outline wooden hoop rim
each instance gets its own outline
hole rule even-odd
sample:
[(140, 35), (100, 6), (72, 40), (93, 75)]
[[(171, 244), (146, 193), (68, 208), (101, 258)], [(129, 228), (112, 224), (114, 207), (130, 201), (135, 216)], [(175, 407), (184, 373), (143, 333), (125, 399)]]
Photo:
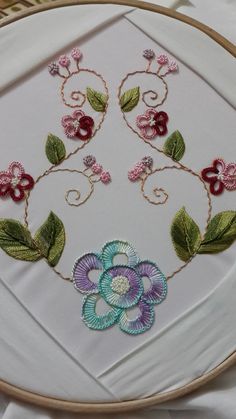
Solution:
[[(192, 392), (215, 378), (224, 371), (236, 363), (236, 352), (234, 352), (218, 366), (187, 384), (175, 390), (140, 399), (109, 403), (88, 403), (73, 401), (62, 400), (45, 396), (22, 389), (0, 379), (0, 391), (9, 396), (21, 401), (33, 404), (40, 407), (72, 412), (87, 414), (92, 413), (119, 413), (147, 408), (167, 401), (179, 398)], [(61, 7), (66, 7), (74, 5), (107, 4), (123, 5), (137, 8), (161, 14), (181, 21), (201, 31), (211, 38), (236, 58), (236, 46), (217, 32), (208, 26), (196, 20), (174, 10), (168, 8), (137, 0), (56, 0), (55, 2), (39, 5), (18, 13), (12, 17), (6, 17), (0, 24), (0, 28), (5, 26), (20, 19), (43, 11)]]

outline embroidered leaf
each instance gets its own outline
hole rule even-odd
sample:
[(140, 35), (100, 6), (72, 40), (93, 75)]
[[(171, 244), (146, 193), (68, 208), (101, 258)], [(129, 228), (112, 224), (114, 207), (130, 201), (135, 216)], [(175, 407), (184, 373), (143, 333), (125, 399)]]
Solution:
[(197, 253), (217, 253), (226, 250), (236, 239), (236, 211), (224, 211), (219, 213), (213, 217), (209, 224), (205, 237), (201, 244), (200, 248)]
[(164, 145), (164, 146), (163, 150), (166, 155), (170, 156), (173, 160), (178, 161), (182, 158), (185, 152), (185, 145), (184, 140), (181, 134), (178, 130), (176, 130), (168, 137)]
[(38, 230), (35, 235), (34, 241), (51, 266), (55, 266), (58, 262), (60, 258), (64, 248), (65, 242), (65, 233), (64, 226), (61, 220), (51, 211), (47, 219), (44, 223)]
[(140, 96), (140, 88), (138, 87), (134, 87), (136, 88), (133, 88), (124, 92), (120, 99), (120, 105), (123, 112), (129, 112), (138, 104)]
[(0, 222), (0, 247), (10, 256), (16, 259), (27, 261), (36, 261), (42, 257), (34, 242), (28, 229), (22, 224), (18, 221), (11, 219), (2, 219)]
[(189, 216), (184, 207), (183, 206), (176, 214), (173, 220), (171, 227), (171, 235), (175, 250), (179, 258), (185, 262), (189, 260), (197, 251), (200, 245), (201, 241), (201, 236), (200, 231), (197, 225), (193, 219)]
[(88, 100), (93, 109), (98, 112), (103, 112), (105, 111), (108, 98), (107, 95), (104, 94), (93, 89), (89, 87), (87, 87), (86, 91)]
[(53, 164), (57, 165), (65, 158), (66, 154), (66, 150), (64, 144), (62, 140), (56, 136), (52, 134), (48, 134), (45, 150), (48, 160)]

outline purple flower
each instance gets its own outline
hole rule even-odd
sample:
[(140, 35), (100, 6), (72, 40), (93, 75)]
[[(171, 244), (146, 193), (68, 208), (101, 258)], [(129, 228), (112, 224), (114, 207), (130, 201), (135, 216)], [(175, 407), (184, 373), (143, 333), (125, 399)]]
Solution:
[(142, 158), (142, 162), (146, 167), (151, 168), (153, 165), (153, 161), (152, 157), (148, 156), (146, 156)]
[(86, 167), (92, 167), (96, 162), (96, 158), (92, 155), (87, 155), (89, 156), (84, 157), (83, 162)]
[(143, 57), (149, 60), (150, 60), (154, 59), (155, 55), (154, 51), (151, 49), (145, 49), (143, 52)]
[[(149, 329), (154, 324), (154, 305), (161, 303), (165, 298), (167, 294), (167, 283), (164, 276), (155, 263), (148, 261), (141, 262), (134, 248), (127, 242), (119, 240), (114, 240), (106, 244), (103, 248), (100, 254), (94, 253), (88, 253), (78, 259), (75, 264), (73, 270), (73, 282), (76, 289), (82, 293), (87, 295), (84, 300), (82, 311), (82, 318), (84, 322), (89, 328), (97, 330), (103, 330), (111, 326), (117, 322), (121, 330), (129, 334), (134, 335), (142, 333)], [(96, 312), (96, 307), (97, 301), (101, 298), (110, 306), (106, 313), (99, 316)], [(136, 318), (130, 319), (127, 310), (135, 305), (139, 309), (140, 313)], [(114, 257), (120, 254), (124, 254), (127, 258), (127, 264), (114, 264)], [(98, 283), (92, 282), (89, 277), (90, 270), (98, 270)], [(143, 278), (148, 278), (150, 282), (150, 287), (146, 292), (144, 289)]]
[(59, 74), (59, 67), (57, 63), (53, 62), (48, 65), (48, 70), (50, 74), (54, 76), (55, 75)]

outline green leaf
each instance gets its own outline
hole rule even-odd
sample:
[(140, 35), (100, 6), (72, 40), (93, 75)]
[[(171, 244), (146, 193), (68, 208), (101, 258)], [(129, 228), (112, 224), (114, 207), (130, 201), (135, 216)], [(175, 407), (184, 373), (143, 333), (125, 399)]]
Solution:
[(236, 239), (236, 211), (224, 211), (219, 213), (213, 217), (208, 226), (207, 231), (199, 249), (197, 253), (218, 253), (227, 249)]
[(52, 134), (48, 134), (45, 150), (48, 160), (53, 164), (58, 165), (65, 158), (66, 154), (66, 150), (64, 144), (62, 140), (56, 136)]
[(28, 229), (22, 224), (18, 221), (11, 219), (2, 219), (0, 222), (0, 247), (10, 256), (16, 259), (27, 261), (37, 261), (42, 257), (34, 242)]
[(163, 150), (166, 155), (170, 156), (173, 160), (178, 161), (182, 158), (185, 152), (185, 145), (184, 140), (181, 134), (178, 130), (176, 130), (168, 137), (164, 145), (164, 146)]
[(90, 104), (93, 109), (98, 112), (104, 112), (106, 109), (107, 102), (108, 98), (107, 95), (104, 94), (93, 89), (89, 87), (88, 86), (86, 90), (87, 94), (87, 97)]
[(123, 93), (123, 94), (120, 99), (120, 105), (123, 112), (128, 112), (132, 111), (134, 107), (138, 104), (140, 96), (140, 89), (139, 87), (135, 87), (135, 88), (130, 89)]
[(50, 212), (49, 216), (42, 226), (38, 229), (35, 235), (34, 240), (41, 252), (48, 261), (49, 265), (56, 266), (60, 258), (64, 248), (65, 244), (65, 233), (64, 226), (61, 220), (52, 212)]
[(172, 222), (171, 229), (171, 233), (172, 239), (176, 253), (180, 259), (186, 262), (196, 253), (200, 245), (201, 241), (201, 236), (199, 228), (193, 219), (189, 216), (184, 207), (183, 206), (176, 214)]

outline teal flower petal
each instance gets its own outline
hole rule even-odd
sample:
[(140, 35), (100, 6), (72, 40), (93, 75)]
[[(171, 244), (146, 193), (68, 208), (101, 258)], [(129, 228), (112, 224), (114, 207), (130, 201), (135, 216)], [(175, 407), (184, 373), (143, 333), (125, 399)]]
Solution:
[(101, 294), (107, 303), (115, 307), (122, 308), (127, 308), (132, 307), (137, 304), (144, 290), (142, 282), (140, 277), (134, 269), (127, 266), (118, 265), (108, 269), (101, 275), (99, 283), (99, 289)]
[(103, 247), (101, 255), (103, 263), (105, 269), (107, 269), (113, 266), (113, 260), (116, 255), (123, 254), (127, 256), (128, 260), (126, 264), (131, 267), (133, 267), (139, 262), (139, 258), (134, 248), (127, 242), (118, 240), (115, 240), (108, 243)]
[(134, 335), (140, 334), (150, 329), (154, 322), (155, 316), (154, 310), (152, 305), (150, 305), (141, 299), (138, 303), (137, 306), (138, 307), (140, 311), (140, 315), (139, 315), (134, 319), (129, 319), (129, 318), (125, 310), (122, 313), (120, 317), (119, 324), (121, 330), (129, 334)]
[(85, 297), (84, 300), (82, 310), (82, 318), (85, 324), (90, 328), (96, 330), (103, 330), (111, 326), (116, 323), (122, 311), (121, 309), (116, 308), (112, 308), (103, 315), (96, 315), (96, 306), (97, 302), (101, 296), (94, 294), (92, 294)]

